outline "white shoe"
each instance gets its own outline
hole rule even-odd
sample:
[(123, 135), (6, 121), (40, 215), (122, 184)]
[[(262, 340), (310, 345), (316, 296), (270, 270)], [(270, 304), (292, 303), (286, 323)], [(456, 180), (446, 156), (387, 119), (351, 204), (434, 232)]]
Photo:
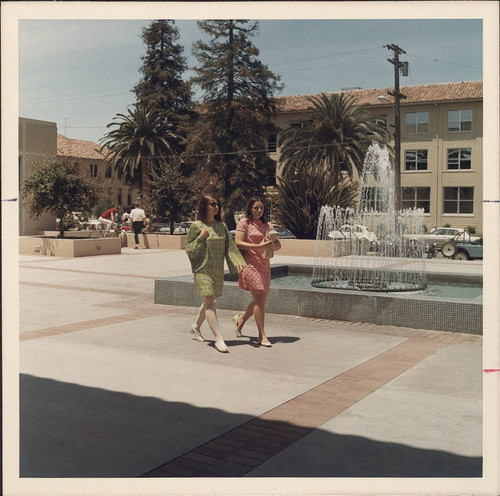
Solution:
[(222, 353), (228, 353), (229, 351), (227, 345), (222, 341), (220, 342), (215, 342), (215, 347), (217, 350), (218, 351)]

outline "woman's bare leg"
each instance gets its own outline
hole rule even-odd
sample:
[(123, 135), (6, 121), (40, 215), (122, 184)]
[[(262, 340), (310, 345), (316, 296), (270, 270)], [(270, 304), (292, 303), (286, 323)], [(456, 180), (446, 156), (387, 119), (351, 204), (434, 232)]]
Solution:
[(237, 329), (240, 333), (241, 331), (247, 320), (248, 320), (253, 316), (254, 312), (254, 307), (255, 303), (253, 300), (247, 307), (244, 314), (238, 315), (237, 322)]
[(200, 331), (202, 323), (203, 323), (206, 317), (205, 307), (205, 303), (203, 303), (200, 307), (198, 313), (195, 323), (193, 323), (190, 329), (190, 332), (194, 335), (194, 339), (199, 342), (201, 342), (205, 341)]
[(220, 333), (217, 315), (216, 310), (216, 298), (213, 296), (204, 296), (204, 308), (206, 319), (214, 335), (215, 339), (215, 345), (218, 351), (227, 351), (227, 347)]
[(251, 290), (253, 298), (253, 313), (255, 320), (259, 333), (259, 343), (268, 342), (265, 332), (264, 328), (265, 312), (265, 307), (266, 299), (267, 295), (265, 291), (259, 290)]

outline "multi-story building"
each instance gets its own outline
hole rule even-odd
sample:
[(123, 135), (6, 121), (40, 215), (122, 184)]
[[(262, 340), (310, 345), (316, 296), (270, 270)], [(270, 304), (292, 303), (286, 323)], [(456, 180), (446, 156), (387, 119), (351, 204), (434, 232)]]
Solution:
[[(403, 208), (419, 207), (424, 209), (424, 221), (427, 228), (448, 225), (459, 227), (472, 226), (482, 234), (483, 164), (482, 138), (483, 134), (483, 88), (482, 81), (401, 87), (400, 91), (407, 97), (401, 101), (400, 111), (401, 119), (401, 192)], [(363, 89), (340, 91), (348, 97), (352, 97), (357, 105), (367, 104), (374, 116), (386, 121), (391, 135), (394, 128), (394, 105), (387, 93), (393, 88)], [(292, 120), (302, 117), (310, 105), (308, 98), (316, 95), (300, 95), (277, 98), (279, 111), (274, 124), (284, 130)], [(270, 157), (277, 161), (277, 173), (279, 177), (279, 135), (270, 135), (267, 143)]]
[(118, 179), (117, 174), (107, 170), (107, 162), (103, 161), (105, 156), (101, 151), (101, 147), (93, 142), (66, 138), (66, 137), (58, 133), (57, 138), (57, 155), (59, 159), (66, 159), (74, 161), (79, 164), (82, 173), (94, 179), (105, 186), (114, 203), (120, 205), (126, 209), (133, 208), (133, 204), (137, 199), (139, 195), (139, 190), (127, 185), (122, 181)]
[[(57, 127), (56, 123), (31, 119), (19, 118), (19, 185), (29, 176), (31, 169), (44, 160), (57, 157), (58, 160), (68, 159), (79, 164), (82, 174), (86, 175), (105, 185), (107, 191), (113, 199), (113, 203), (122, 205), (125, 209), (130, 209), (139, 196), (139, 191), (127, 185), (117, 178), (117, 174), (107, 172), (106, 164), (103, 160), (104, 156), (98, 144), (88, 141), (69, 139), (57, 133)], [(49, 230), (54, 230), (56, 225), (55, 217), (47, 213), (42, 214), (37, 220), (30, 217), (21, 202), (19, 213), (19, 228), (20, 235), (30, 235)]]

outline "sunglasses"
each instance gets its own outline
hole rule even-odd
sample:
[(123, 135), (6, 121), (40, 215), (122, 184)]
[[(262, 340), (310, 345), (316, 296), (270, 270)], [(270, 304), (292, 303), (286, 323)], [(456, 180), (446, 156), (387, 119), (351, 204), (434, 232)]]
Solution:
[(214, 202), (209, 203), (209, 206), (212, 207), (217, 207), (219, 206), (218, 203)]

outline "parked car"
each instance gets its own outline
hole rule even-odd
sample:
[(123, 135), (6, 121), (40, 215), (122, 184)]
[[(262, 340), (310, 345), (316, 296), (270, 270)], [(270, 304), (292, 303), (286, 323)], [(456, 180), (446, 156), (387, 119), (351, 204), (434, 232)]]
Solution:
[(462, 233), (455, 236), (450, 240), (443, 244), (441, 251), (444, 257), (456, 260), (466, 260), (483, 259), (483, 238), (478, 238), (471, 242), (466, 240), (469, 238), (464, 237)]
[[(273, 229), (277, 232), (278, 232), (279, 239), (294, 239), (297, 237), (294, 235), (288, 230), (280, 226), (276, 225), (273, 224)], [(229, 231), (232, 238), (235, 239), (236, 230), (232, 230), (230, 231)]]
[[(162, 233), (170, 233), (170, 223), (153, 223), (151, 226), (151, 232)], [(180, 224), (176, 223), (175, 225), (174, 223), (174, 234), (187, 234), (188, 228), (188, 226), (184, 225), (184, 223)]]
[(346, 224), (341, 226), (338, 230), (333, 230), (328, 233), (328, 237), (331, 239), (348, 239), (354, 237), (358, 239), (365, 239), (372, 243), (377, 243), (377, 237), (375, 233), (368, 230), (367, 226), (356, 224)]
[(273, 224), (273, 229), (278, 232), (279, 238), (282, 239), (294, 239), (297, 237), (290, 232), (290, 231), (283, 227)]
[(436, 256), (437, 252), (435, 244), (426, 242), (422, 245), (418, 240), (411, 238), (404, 237), (403, 239), (395, 236), (390, 236), (378, 241), (377, 250), (381, 256), (392, 257), (419, 258), (423, 257), (430, 258)]
[(471, 243), (481, 238), (473, 236), (465, 229), (461, 228), (442, 227), (434, 228), (428, 233), (420, 235), (408, 235), (412, 238), (423, 238), (425, 242), (434, 243), (437, 250), (441, 250), (443, 245), (455, 237), (459, 235), (463, 235), (462, 241)]

